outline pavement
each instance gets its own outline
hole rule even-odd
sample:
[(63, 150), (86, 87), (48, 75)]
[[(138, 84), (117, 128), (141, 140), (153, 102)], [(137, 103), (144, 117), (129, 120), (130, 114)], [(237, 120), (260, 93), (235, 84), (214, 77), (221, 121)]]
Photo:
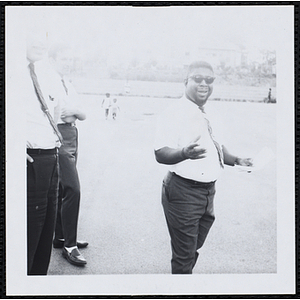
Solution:
[[(78, 239), (89, 241), (89, 246), (81, 251), (87, 262), (87, 266), (79, 267), (70, 264), (62, 257), (61, 249), (53, 249), (48, 275), (155, 274), (170, 274), (171, 268), (170, 264), (171, 254), (170, 241), (160, 200), (161, 182), (168, 168), (155, 162), (153, 147), (156, 119), (161, 110), (168, 106), (173, 100), (147, 97), (117, 97), (121, 111), (115, 121), (110, 118), (105, 120), (104, 111), (101, 107), (102, 97), (94, 95), (84, 95), (82, 99), (87, 113), (87, 120), (78, 123), (79, 135), (79, 148), (78, 169), (81, 185), (81, 201), (78, 232)], [(263, 170), (250, 173), (243, 172), (231, 167), (226, 167), (216, 186), (215, 207), (216, 220), (200, 253), (198, 261), (194, 269), (194, 274), (233, 274), (276, 273), (277, 200), (276, 195), (276, 160), (272, 160)], [(211, 101), (208, 106), (211, 111), (219, 112), (223, 121), (219, 123), (225, 132), (233, 153), (246, 156), (253, 156), (266, 146), (276, 153), (276, 105), (253, 103), (246, 103)]]

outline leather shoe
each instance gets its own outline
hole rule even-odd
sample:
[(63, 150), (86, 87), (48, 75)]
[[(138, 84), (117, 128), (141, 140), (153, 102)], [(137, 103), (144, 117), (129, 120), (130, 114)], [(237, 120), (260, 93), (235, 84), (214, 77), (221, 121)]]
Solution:
[[(56, 248), (63, 248), (64, 244), (64, 241), (62, 240), (54, 239), (53, 242), (53, 247)], [(77, 247), (80, 248), (84, 248), (88, 246), (88, 242), (82, 241), (84, 242), (81, 242), (77, 241)]]
[(77, 248), (75, 248), (70, 252), (65, 248), (63, 248), (62, 254), (68, 261), (69, 262), (74, 265), (80, 266), (84, 266), (87, 262)]

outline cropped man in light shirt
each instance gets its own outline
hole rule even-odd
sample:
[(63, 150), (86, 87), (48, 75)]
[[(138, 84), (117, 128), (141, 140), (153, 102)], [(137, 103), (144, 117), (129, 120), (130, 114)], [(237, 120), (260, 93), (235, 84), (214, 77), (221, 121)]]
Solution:
[(84, 266), (87, 262), (80, 252), (78, 248), (85, 248), (89, 243), (77, 240), (77, 232), (80, 202), (80, 183), (77, 168), (78, 146), (78, 130), (76, 126), (76, 120), (84, 121), (86, 116), (79, 104), (78, 95), (72, 84), (66, 78), (70, 73), (73, 62), (73, 58), (71, 50), (67, 45), (58, 43), (52, 46), (49, 51), (49, 60), (53, 67), (60, 77), (60, 87), (64, 94), (64, 96), (60, 104), (61, 108), (61, 114), (58, 121), (58, 128), (64, 139), (64, 143), (60, 149), (59, 154), (59, 162), (60, 170), (58, 203), (57, 218), (53, 243), (54, 248), (63, 248), (62, 255), (72, 264), (80, 266)]
[(46, 275), (50, 260), (56, 212), (58, 187), (58, 149), (61, 144), (59, 137), (55, 132), (46, 114), (42, 109), (35, 83), (33, 78), (36, 76), (38, 84), (50, 114), (55, 122), (59, 114), (59, 98), (61, 95), (56, 88), (55, 74), (40, 63), (47, 51), (47, 42), (46, 33), (37, 32), (28, 34), (27, 41), (27, 68), (24, 79), (23, 102), (26, 108), (27, 117), (26, 122), (27, 158), (27, 271), (28, 275)]
[(170, 165), (169, 171), (163, 181), (162, 194), (162, 202), (171, 239), (172, 254), (171, 265), (173, 274), (191, 274), (198, 257), (197, 250), (201, 248), (215, 219), (213, 201), (215, 193), (215, 183), (224, 168), (224, 164), (232, 166), (236, 164), (248, 166), (252, 165), (251, 159), (247, 158), (243, 159), (230, 154), (225, 147), (220, 145), (216, 140), (211, 129), (211, 125), (204, 111), (204, 106), (213, 90), (214, 72), (210, 64), (200, 61), (190, 64), (185, 82), (185, 93), (178, 103), (167, 110), (159, 119), (155, 148), (156, 159), (159, 163)]

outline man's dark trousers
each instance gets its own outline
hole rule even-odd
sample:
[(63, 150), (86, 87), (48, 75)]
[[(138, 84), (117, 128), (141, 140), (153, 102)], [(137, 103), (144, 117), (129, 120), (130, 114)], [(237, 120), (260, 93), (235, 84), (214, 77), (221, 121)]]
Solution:
[[(34, 160), (33, 164), (27, 161), (27, 271), (28, 275), (46, 275), (50, 260), (55, 222), (57, 204), (58, 184), (58, 155), (56, 149), (42, 151), (44, 150), (32, 150), (28, 149), (27, 152)], [(40, 151), (40, 153), (34, 153)]]
[(58, 127), (63, 137), (64, 143), (61, 147), (59, 153), (60, 176), (58, 204), (56, 228), (55, 229), (55, 239), (65, 239), (64, 246), (69, 247), (76, 246), (77, 240), (77, 229), (80, 200), (80, 184), (76, 166), (77, 162), (78, 140), (78, 132), (76, 127), (66, 123), (67, 124), (58, 124)]
[(172, 270), (172, 274), (192, 274), (193, 267), (195, 266), (198, 256), (197, 249), (202, 247), (215, 218), (214, 214), (213, 201), (215, 193), (215, 183), (203, 183), (195, 182), (180, 177), (173, 173), (169, 172), (164, 179), (162, 190), (162, 203), (171, 239), (172, 253), (172, 258), (171, 262)]

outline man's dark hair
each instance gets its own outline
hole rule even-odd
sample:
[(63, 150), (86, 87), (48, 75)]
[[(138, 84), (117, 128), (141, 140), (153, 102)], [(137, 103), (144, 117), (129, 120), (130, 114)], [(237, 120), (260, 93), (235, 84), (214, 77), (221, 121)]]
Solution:
[(195, 69), (200, 68), (206, 68), (212, 71), (213, 73), (213, 67), (208, 63), (204, 61), (196, 61), (192, 63), (191, 63), (188, 68), (187, 74), (187, 78), (191, 72)]

